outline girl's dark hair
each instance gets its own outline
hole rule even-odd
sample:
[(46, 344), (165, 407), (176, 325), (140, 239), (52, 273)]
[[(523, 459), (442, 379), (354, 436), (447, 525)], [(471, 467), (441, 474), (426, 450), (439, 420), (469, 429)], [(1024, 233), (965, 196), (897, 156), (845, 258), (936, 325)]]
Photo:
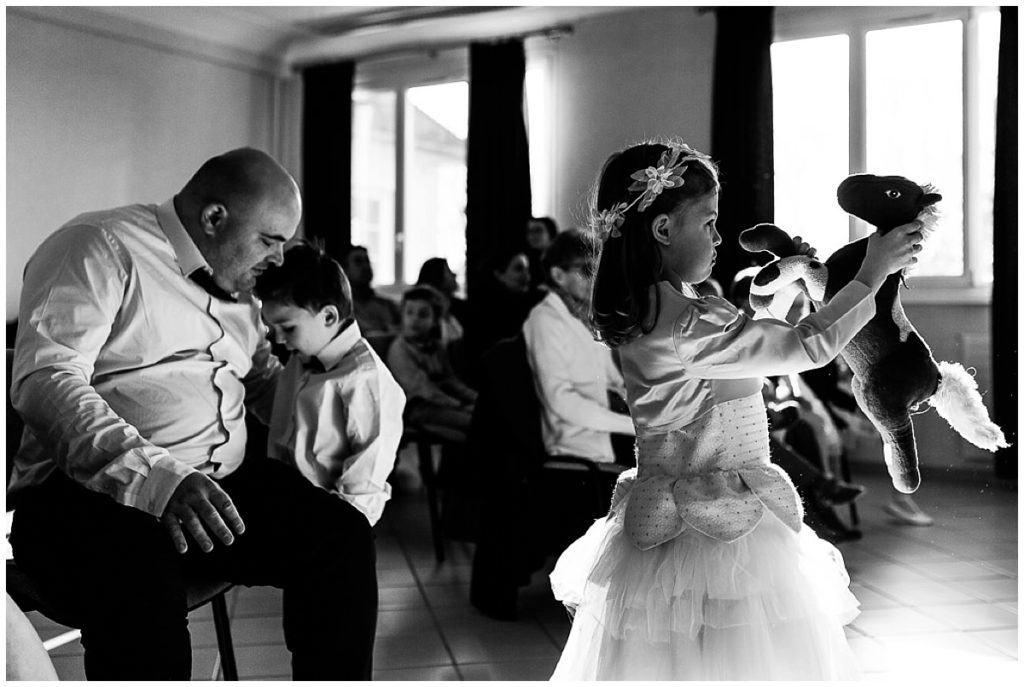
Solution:
[(281, 301), (315, 312), (328, 305), (337, 307), (342, 322), (353, 316), (353, 309), (350, 284), (340, 264), (328, 255), (320, 245), (299, 241), (284, 251), (284, 262), (280, 266), (271, 265), (257, 278), (254, 290), (256, 296), (265, 301)]
[[(697, 155), (701, 159), (687, 162), (682, 187), (664, 189), (643, 213), (637, 203), (627, 210), (619, 229), (620, 236), (606, 238), (598, 249), (597, 268), (591, 302), (591, 319), (599, 339), (614, 348), (653, 330), (659, 305), (656, 291), (653, 305), (650, 296), (650, 286), (656, 282), (662, 268), (661, 255), (650, 231), (652, 220), (660, 214), (670, 214), (687, 204), (720, 189), (717, 167), (709, 158), (677, 140), (662, 142), (647, 142), (635, 145), (610, 156), (602, 168), (591, 205), (593, 216), (620, 203), (631, 203), (643, 192), (628, 190), (635, 180), (630, 175), (650, 167), (657, 167), (662, 154), (670, 148), (682, 148), (685, 155)], [(592, 226), (596, 234), (598, 227)]]
[(422, 301), (428, 303), (434, 316), (434, 325), (431, 330), (431, 333), (435, 338), (440, 339), (441, 333), (441, 320), (444, 314), (447, 299), (440, 291), (432, 286), (425, 284), (419, 284), (405, 291), (402, 296), (401, 303), (404, 309), (405, 302), (414, 301)]

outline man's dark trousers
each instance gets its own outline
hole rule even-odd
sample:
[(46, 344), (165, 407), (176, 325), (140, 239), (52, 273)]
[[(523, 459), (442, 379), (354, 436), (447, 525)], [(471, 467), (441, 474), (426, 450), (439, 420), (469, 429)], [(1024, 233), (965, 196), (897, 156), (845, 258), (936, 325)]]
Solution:
[(81, 619), (87, 679), (188, 680), (191, 676), (191, 646), (188, 632), (184, 578), (205, 577), (249, 586), (266, 585), (284, 589), (284, 632), (296, 680), (370, 680), (378, 600), (373, 533), (364, 515), (337, 496), (311, 484), (293, 468), (273, 460), (248, 458), (234, 473), (217, 482), (232, 499), (247, 529), (229, 547), (216, 540), (213, 552), (203, 553), (188, 534), (189, 552), (178, 554), (164, 526), (155, 517), (76, 484), (58, 471), (18, 501), (10, 539), (18, 565), (45, 590), (62, 595)]

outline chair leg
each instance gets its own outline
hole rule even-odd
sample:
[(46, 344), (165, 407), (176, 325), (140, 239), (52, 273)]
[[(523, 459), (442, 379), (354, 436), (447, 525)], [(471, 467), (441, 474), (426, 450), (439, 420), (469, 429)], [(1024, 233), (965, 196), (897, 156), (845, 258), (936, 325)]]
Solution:
[(436, 479), (433, 462), (432, 444), (428, 441), (422, 440), (417, 443), (420, 472), (427, 494), (429, 515), (436, 561), (441, 564), (445, 559), (445, 553), (440, 521)]
[[(846, 483), (851, 483), (851, 472), (848, 459), (846, 453), (844, 452), (840, 454), (840, 467), (843, 479)], [(851, 501), (849, 504), (849, 510), (851, 523), (852, 527), (857, 527), (859, 523), (859, 519), (855, 502)]]
[(211, 600), (211, 604), (221, 663), (223, 681), (238, 681), (238, 675), (230, 629), (230, 621), (228, 615), (225, 594), (221, 592)]

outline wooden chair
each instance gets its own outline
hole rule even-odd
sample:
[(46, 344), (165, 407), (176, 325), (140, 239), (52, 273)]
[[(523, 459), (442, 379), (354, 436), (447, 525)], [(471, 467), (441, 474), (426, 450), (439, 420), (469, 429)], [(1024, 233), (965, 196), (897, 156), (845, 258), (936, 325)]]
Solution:
[[(225, 581), (191, 580), (186, 592), (188, 608), (190, 612), (209, 602), (211, 606), (221, 661), (222, 676), (225, 681), (237, 681), (238, 677), (225, 595), (234, 585)], [(14, 560), (7, 560), (6, 565), (6, 591), (23, 611), (37, 611), (57, 623), (75, 628), (81, 627), (81, 620), (62, 604), (44, 593), (27, 574), (20, 570)], [(13, 349), (7, 348), (6, 352), (7, 478), (9, 482), (14, 456), (20, 444), (24, 423), (11, 404), (10, 389), (13, 355)]]

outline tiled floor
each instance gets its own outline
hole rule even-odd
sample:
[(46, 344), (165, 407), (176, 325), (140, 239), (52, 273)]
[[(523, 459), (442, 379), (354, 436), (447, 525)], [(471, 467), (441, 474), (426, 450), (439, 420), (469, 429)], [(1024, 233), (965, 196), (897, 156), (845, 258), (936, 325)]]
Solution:
[[(915, 499), (936, 521), (930, 528), (896, 524), (882, 510), (890, 487), (879, 466), (855, 466), (855, 474), (869, 489), (858, 503), (864, 539), (841, 546), (863, 611), (846, 630), (868, 680), (924, 680), (930, 675), (942, 680), (995, 678), (1000, 683), (1018, 675), (1017, 487), (991, 478), (984, 472), (928, 475)], [(521, 621), (493, 621), (476, 612), (467, 602), (472, 545), (449, 542), (445, 564), (434, 563), (424, 497), (413, 474), (414, 459), (405, 455), (400, 463), (395, 495), (378, 529), (380, 608), (375, 657), (376, 680), (545, 680), (550, 676), (570, 627), (565, 612), (552, 600), (545, 575), (538, 573), (521, 595)], [(243, 680), (288, 680), (289, 658), (280, 628), (281, 596), (271, 588), (238, 588), (231, 593), (232, 627), (238, 667)], [(208, 609), (193, 613), (194, 678), (209, 679), (218, 675), (216, 640)], [(84, 679), (79, 641), (51, 653), (61, 679)], [(31, 613), (44, 639), (65, 629)]]

